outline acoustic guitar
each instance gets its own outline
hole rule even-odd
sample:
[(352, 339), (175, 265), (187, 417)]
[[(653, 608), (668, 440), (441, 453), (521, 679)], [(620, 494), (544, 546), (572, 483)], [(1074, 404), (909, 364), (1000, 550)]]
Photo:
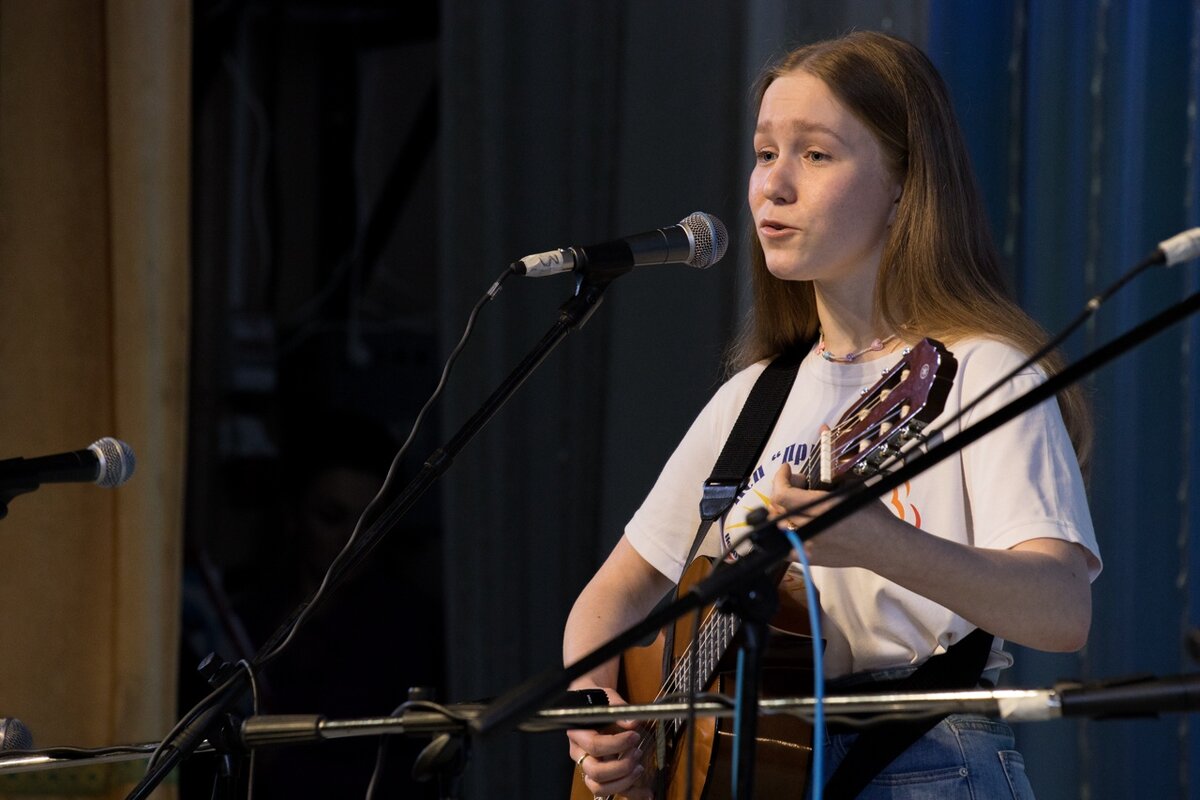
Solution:
[[(846, 480), (864, 480), (902, 457), (908, 443), (920, 437), (922, 429), (942, 411), (958, 366), (952, 354), (936, 340), (923, 339), (912, 347), (839, 419), (824, 441), (813, 446), (802, 469), (811, 487), (828, 488)], [(702, 610), (698, 629), (691, 614), (676, 622), (671, 667), (663, 677), (665, 635), (661, 634), (649, 646), (631, 648), (623, 653), (618, 690), (632, 704), (646, 704), (688, 692), (694, 663), (699, 687), (706, 692), (734, 696), (734, 658), (740, 619), (711, 606)], [(711, 717), (696, 717), (691, 759), (686, 751), (688, 735), (686, 718), (645, 722), (638, 748), (645, 771), (642, 785), (655, 787), (655, 797), (671, 800), (719, 800), (730, 796), (732, 783), (732, 722)], [(812, 645), (802, 579), (784, 570), (778, 587), (779, 609), (772, 620), (760, 684), (765, 697), (805, 695), (811, 684)], [(755, 792), (763, 797), (804, 796), (811, 755), (811, 726), (792, 716), (766, 715), (758, 720), (755, 749)], [(683, 595), (712, 571), (712, 560), (702, 557), (691, 562), (676, 591)], [(577, 767), (572, 785), (571, 800), (594, 800)], [(692, 770), (692, 795), (687, 797), (689, 763)]]

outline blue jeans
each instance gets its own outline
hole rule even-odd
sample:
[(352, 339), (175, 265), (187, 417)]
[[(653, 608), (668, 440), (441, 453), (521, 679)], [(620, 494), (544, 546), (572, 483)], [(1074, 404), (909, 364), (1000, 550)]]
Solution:
[[(951, 715), (942, 721), (879, 773), (860, 795), (861, 800), (992, 800), (996, 798), (1012, 798), (1016, 800), (1033, 800), (1034, 794), (1025, 772), (1023, 758), (1015, 749), (1011, 728), (1005, 723), (984, 717), (969, 715)], [(858, 736), (853, 733), (827, 735), (825, 761), (826, 781), (844, 757), (849, 746)]]

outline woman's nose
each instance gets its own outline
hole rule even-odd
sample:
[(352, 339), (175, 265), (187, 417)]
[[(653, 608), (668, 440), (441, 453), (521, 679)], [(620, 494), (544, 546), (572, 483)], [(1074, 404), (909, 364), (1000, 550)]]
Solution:
[(788, 165), (777, 159), (767, 169), (761, 180), (760, 190), (764, 198), (772, 202), (781, 203), (792, 202), (795, 198), (795, 188), (792, 174)]

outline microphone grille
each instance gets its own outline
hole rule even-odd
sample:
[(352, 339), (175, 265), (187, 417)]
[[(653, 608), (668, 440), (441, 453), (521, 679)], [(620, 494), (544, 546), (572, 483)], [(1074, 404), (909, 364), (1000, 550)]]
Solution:
[(110, 437), (104, 437), (91, 445), (89, 449), (96, 453), (99, 463), (99, 473), (95, 482), (99, 486), (109, 488), (124, 484), (133, 476), (136, 460), (132, 449), (126, 442)]
[(33, 748), (33, 739), (30, 731), (20, 720), (13, 718), (0, 718), (0, 751), (19, 750), (28, 750)]
[(725, 225), (717, 217), (701, 212), (694, 212), (678, 223), (691, 232), (695, 246), (693, 256), (685, 263), (698, 268), (707, 268), (721, 259), (727, 250), (729, 239)]

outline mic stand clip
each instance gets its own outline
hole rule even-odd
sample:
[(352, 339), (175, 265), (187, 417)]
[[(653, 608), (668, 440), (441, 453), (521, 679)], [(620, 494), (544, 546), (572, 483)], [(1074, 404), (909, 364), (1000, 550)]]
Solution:
[(42, 485), (38, 482), (29, 480), (18, 482), (7, 482), (6, 486), (0, 490), (0, 519), (6, 518), (8, 513), (8, 504), (19, 495), (32, 492), (38, 489)]

